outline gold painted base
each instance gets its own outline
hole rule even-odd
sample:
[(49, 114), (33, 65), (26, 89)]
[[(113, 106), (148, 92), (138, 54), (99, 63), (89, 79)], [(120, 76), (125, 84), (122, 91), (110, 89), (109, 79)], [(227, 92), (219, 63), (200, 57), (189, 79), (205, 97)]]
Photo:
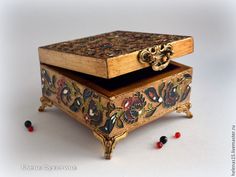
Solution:
[(111, 159), (111, 154), (113, 149), (114, 149), (117, 142), (118, 141), (126, 137), (128, 133), (126, 132), (125, 132), (120, 135), (115, 136), (113, 137), (109, 137), (105, 136), (99, 132), (97, 131), (93, 131), (94, 136), (101, 142), (104, 148), (104, 158), (107, 159)]
[(45, 97), (41, 97), (41, 99), (40, 97), (41, 105), (38, 110), (40, 112), (44, 112), (46, 107), (52, 107), (53, 106), (53, 102), (49, 100), (49, 99)]
[(179, 113), (185, 113), (187, 117), (188, 118), (192, 118), (193, 116), (191, 112), (190, 113), (191, 103), (189, 102), (186, 103), (176, 108), (176, 111)]

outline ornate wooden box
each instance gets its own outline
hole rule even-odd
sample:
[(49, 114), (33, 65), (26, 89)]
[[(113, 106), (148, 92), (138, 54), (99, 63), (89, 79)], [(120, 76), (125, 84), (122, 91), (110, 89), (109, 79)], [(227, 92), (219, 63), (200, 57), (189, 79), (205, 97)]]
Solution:
[(192, 76), (192, 68), (188, 66), (172, 61), (173, 59), (193, 52), (193, 39), (189, 36), (182, 36), (120, 31), (116, 31), (90, 37), (39, 47), (39, 53), (41, 72), (42, 90), (41, 105), (38, 111), (44, 111), (45, 107), (54, 105), (89, 128), (102, 143), (105, 150), (105, 158), (110, 159), (112, 151), (117, 141), (123, 138), (131, 131), (137, 128), (155, 120), (168, 113), (174, 111), (186, 113), (187, 117), (191, 118), (192, 114), (189, 110), (191, 106), (190, 101), (190, 96)]

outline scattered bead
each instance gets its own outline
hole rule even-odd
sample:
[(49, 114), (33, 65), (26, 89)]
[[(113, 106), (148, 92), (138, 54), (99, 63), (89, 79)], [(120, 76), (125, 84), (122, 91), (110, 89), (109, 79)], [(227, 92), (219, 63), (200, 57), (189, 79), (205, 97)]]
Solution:
[(28, 127), (28, 131), (31, 132), (35, 131), (34, 130), (33, 126), (29, 126), (31, 127)]
[(163, 143), (161, 142), (157, 142), (156, 146), (157, 146), (158, 149), (161, 149), (163, 147)]
[(180, 138), (181, 137), (181, 133), (180, 132), (176, 132), (174, 137), (176, 138)]
[(27, 120), (27, 122), (26, 120), (24, 124), (26, 128), (28, 128), (32, 126), (32, 125), (31, 121)]
[(160, 137), (160, 141), (162, 144), (166, 144), (166, 143), (168, 140), (166, 136), (162, 136)]

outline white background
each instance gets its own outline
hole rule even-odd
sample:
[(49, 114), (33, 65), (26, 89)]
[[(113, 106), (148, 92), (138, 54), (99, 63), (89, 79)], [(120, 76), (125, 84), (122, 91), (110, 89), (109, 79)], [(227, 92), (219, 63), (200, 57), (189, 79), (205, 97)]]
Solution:
[[(0, 127), (0, 176), (48, 176), (103, 176), (136, 177), (140, 176), (165, 177), (179, 176), (183, 177), (202, 176), (226, 177), (231, 175), (231, 161), (230, 157), (231, 145), (231, 126), (235, 124), (236, 80), (236, 34), (236, 0), (230, 0), (178, 0), (167, 1), (163, 0), (138, 0), (134, 1), (128, 0), (111, 1), (107, 0), (85, 1), (66, 1), (7, 0), (0, 3), (0, 59), (1, 63), (0, 74), (1, 78), (0, 93), (1, 122)], [(194, 118), (190, 120), (183, 118), (181, 114), (173, 113), (162, 118), (129, 134), (127, 138), (117, 144), (112, 160), (108, 161), (102, 159), (102, 147), (89, 130), (70, 118), (65, 114), (55, 108), (49, 109), (44, 113), (37, 113), (41, 93), (39, 65), (37, 47), (48, 44), (92, 35), (117, 30), (125, 30), (175, 34), (192, 35), (195, 40), (195, 53), (176, 60), (194, 67), (192, 101)], [(39, 171), (29, 171), (21, 169), (21, 165), (77, 165), (77, 171), (49, 171), (45, 170)], [(153, 146), (161, 135), (172, 136), (176, 131), (180, 131), (184, 135), (178, 140), (170, 139), (162, 150), (156, 150)], [(23, 124), (26, 119), (30, 119), (35, 127), (35, 133), (28, 133)]]

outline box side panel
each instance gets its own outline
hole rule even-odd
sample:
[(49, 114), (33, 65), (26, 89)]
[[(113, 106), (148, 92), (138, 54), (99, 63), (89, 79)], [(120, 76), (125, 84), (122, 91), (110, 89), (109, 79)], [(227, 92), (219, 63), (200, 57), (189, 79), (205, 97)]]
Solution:
[(42, 93), (44, 97), (46, 97), (53, 102), (53, 104), (72, 117), (89, 128), (93, 130), (97, 129), (97, 128), (105, 123), (104, 117), (105, 117), (105, 108), (108, 104), (109, 99), (93, 90), (65, 76), (57, 71), (53, 69), (49, 66), (41, 64), (41, 73)]

